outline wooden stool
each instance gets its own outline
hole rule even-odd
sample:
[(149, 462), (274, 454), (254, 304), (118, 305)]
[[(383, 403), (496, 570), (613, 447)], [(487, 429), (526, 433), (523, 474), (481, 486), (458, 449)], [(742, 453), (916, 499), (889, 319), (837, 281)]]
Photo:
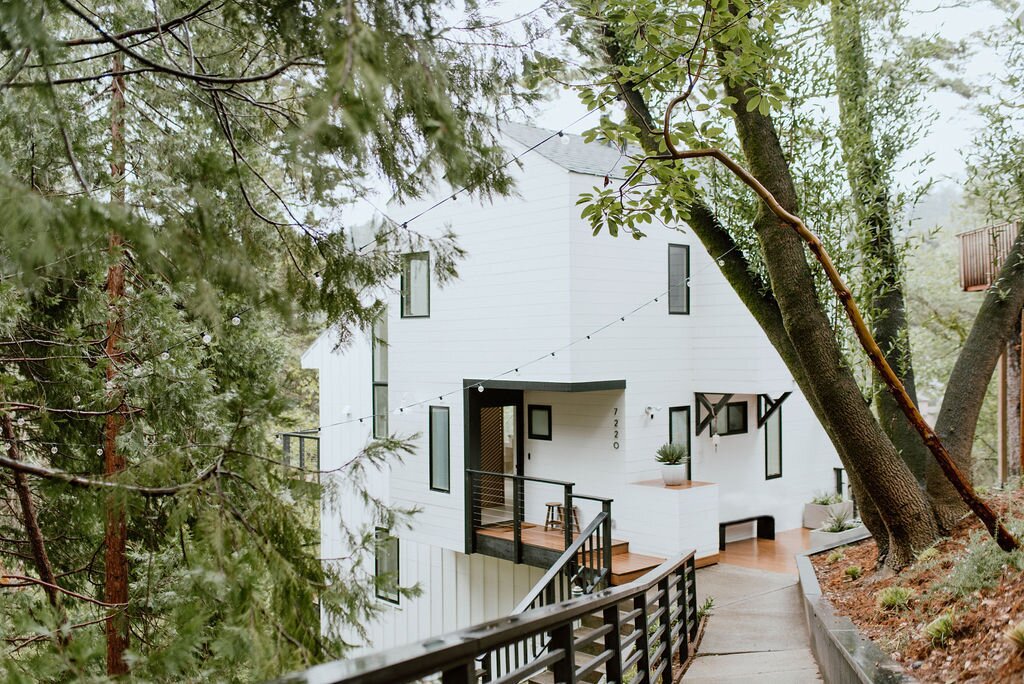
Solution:
[[(581, 532), (579, 516), (579, 507), (574, 505), (572, 508), (572, 519), (570, 522), (572, 532), (578, 533)], [(559, 528), (564, 529), (565, 522), (564, 505), (558, 505), (558, 510)]]
[(562, 529), (562, 518), (561, 513), (562, 505), (558, 502), (548, 502), (545, 504), (547, 508), (544, 529), (545, 531), (552, 529)]

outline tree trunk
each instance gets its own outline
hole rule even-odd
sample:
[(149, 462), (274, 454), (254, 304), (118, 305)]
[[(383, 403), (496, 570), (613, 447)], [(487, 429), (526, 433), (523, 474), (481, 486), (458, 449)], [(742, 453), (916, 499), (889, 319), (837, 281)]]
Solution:
[[(108, 269), (106, 288), (108, 303), (107, 335), (105, 349), (107, 361), (106, 376), (108, 399), (124, 402), (117, 384), (120, 373), (119, 366), (123, 359), (120, 342), (123, 332), (122, 298), (124, 294), (123, 244), (120, 235), (112, 234), (109, 240), (110, 265)], [(127, 527), (125, 506), (120, 493), (111, 493), (106, 504), (105, 539), (105, 602), (123, 605), (128, 603)], [(112, 146), (111, 159), (112, 201), (124, 204), (125, 198), (124, 88), (123, 59), (119, 51), (114, 57), (112, 71), (115, 75), (111, 88), (111, 136)], [(127, 611), (123, 609), (106, 622), (107, 672), (109, 676), (127, 675), (128, 669), (124, 656), (129, 644), (129, 635)], [(104, 474), (112, 480), (125, 469), (125, 459), (118, 450), (117, 438), (124, 419), (119, 410), (106, 415), (103, 433)]]
[[(949, 378), (935, 429), (937, 434), (963, 471), (970, 472), (972, 464), (971, 451), (984, 398), (1006, 339), (1019, 323), (1024, 300), (1024, 231), (1017, 236), (996, 280), (987, 292)], [(927, 488), (940, 523), (944, 527), (950, 526), (967, 513), (967, 508), (937, 465), (930, 461), (926, 473)]]
[[(855, 378), (846, 363), (828, 317), (817, 302), (813, 277), (807, 262), (802, 239), (761, 202), (755, 229), (786, 330), (814, 395), (823, 408), (824, 424), (828, 432), (841, 440), (840, 456), (846, 455), (845, 465), (852, 481), (868, 493), (889, 531), (889, 552), (885, 562), (891, 569), (900, 570), (914, 560), (915, 552), (928, 547), (937, 539), (938, 531), (932, 511), (911, 471), (903, 461), (865, 402)], [(751, 172), (788, 212), (796, 212), (796, 195), (786, 161), (771, 119), (747, 108), (746, 84), (731, 82), (726, 84), (726, 91), (737, 100), (733, 105), (740, 142)]]
[[(40, 580), (46, 583), (43, 588), (51, 605), (55, 608), (59, 607), (60, 595), (57, 589), (57, 580), (52, 568), (41, 529), (39, 525), (37, 512), (25, 472), (13, 471), (14, 485), (21, 507), (23, 522), (29, 542), (33, 562)], [(10, 459), (21, 461), (21, 455), (10, 415), (5, 413), (2, 420), (3, 437), (10, 446)]]
[[(868, 61), (863, 42), (863, 29), (858, 0), (831, 0), (832, 39), (836, 60), (836, 80), (840, 117), (839, 137), (860, 230), (867, 237), (863, 258), (867, 280), (864, 290), (867, 294), (866, 308), (872, 324), (872, 334), (890, 365), (896, 372), (913, 402), (917, 401), (904, 290), (905, 278), (903, 265), (894, 242), (888, 175), (876, 148), (874, 119), (870, 107), (871, 91), (868, 79)], [(930, 456), (920, 437), (882, 381), (875, 375), (874, 394), (880, 424), (922, 487), (925, 480), (925, 469)]]
[(1007, 418), (1006, 461), (1007, 474), (1010, 480), (1018, 480), (1021, 475), (1021, 352), (1021, 325), (1019, 317), (1017, 323), (1006, 339), (1006, 389), (1007, 399), (1006, 414)]

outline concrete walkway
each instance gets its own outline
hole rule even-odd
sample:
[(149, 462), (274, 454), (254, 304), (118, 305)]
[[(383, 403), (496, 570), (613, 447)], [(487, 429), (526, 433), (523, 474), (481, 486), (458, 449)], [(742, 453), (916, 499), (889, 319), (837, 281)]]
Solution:
[(756, 682), (760, 684), (800, 684), (822, 681), (809, 646), (807, 631), (800, 603), (799, 589), (796, 575), (775, 573), (731, 565), (720, 564), (697, 571), (698, 596), (701, 603), (708, 596), (714, 597), (714, 607), (695, 660), (682, 680), (687, 684), (735, 684)]

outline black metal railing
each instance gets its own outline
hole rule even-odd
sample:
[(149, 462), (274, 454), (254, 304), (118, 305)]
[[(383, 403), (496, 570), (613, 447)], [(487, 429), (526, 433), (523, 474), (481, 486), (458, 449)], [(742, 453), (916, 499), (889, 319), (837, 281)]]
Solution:
[[(693, 652), (698, 626), (694, 553), (669, 560), (634, 582), (521, 613), (417, 643), (358, 658), (328, 663), (287, 677), (281, 681), (329, 684), (403, 684), (409, 682), (440, 681), (446, 684), (475, 684), (486, 681), (506, 683), (523, 682), (539, 676), (552, 676), (555, 682), (573, 684), (582, 680), (602, 677), (609, 682), (621, 682), (626, 674), (633, 684), (670, 683), (678, 671), (674, 658), (684, 663)], [(525, 653), (526, 645), (539, 636), (547, 642), (543, 653), (513, 668), (513, 653)], [(478, 664), (496, 660), (510, 663), (510, 670), (496, 677)]]
[[(606, 514), (600, 548), (607, 557), (605, 567), (610, 568), (611, 546), (611, 499), (574, 493), (575, 483), (564, 481), (479, 470), (468, 469), (466, 473), (465, 496), (467, 553), (486, 552), (495, 548), (508, 548), (508, 553), (495, 554), (517, 563), (526, 563), (545, 568), (551, 566), (552, 558), (541, 554), (526, 554), (527, 547), (547, 549), (549, 553), (560, 553), (573, 545), (573, 540), (581, 533), (580, 522), (587, 512), (580, 509), (591, 507)], [(527, 510), (527, 500), (531, 501), (534, 508)], [(557, 545), (553, 544), (556, 536), (550, 532), (560, 535)], [(523, 532), (530, 529), (529, 540)], [(596, 546), (583, 552), (594, 552)]]
[(297, 431), (280, 433), (283, 461), (286, 466), (294, 466), (317, 474), (320, 469), (320, 446), (319, 429)]

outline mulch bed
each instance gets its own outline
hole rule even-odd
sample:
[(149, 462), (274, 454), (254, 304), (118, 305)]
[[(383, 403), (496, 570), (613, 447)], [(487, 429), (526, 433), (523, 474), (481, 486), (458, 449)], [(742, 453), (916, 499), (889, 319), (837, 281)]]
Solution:
[[(844, 558), (828, 563), (828, 552), (811, 558), (824, 594), (840, 613), (849, 617), (865, 635), (874, 641), (912, 676), (922, 682), (1024, 682), (1024, 656), (1005, 636), (1007, 630), (1024, 620), (1024, 574), (1012, 567), (1005, 568), (997, 586), (958, 598), (941, 585), (965, 554), (972, 532), (983, 529), (977, 519), (972, 516), (963, 521), (950, 537), (937, 544), (938, 555), (926, 561), (922, 560), (894, 577), (884, 571), (876, 572), (877, 549), (872, 539), (842, 548)], [(885, 611), (877, 606), (876, 593), (892, 585), (909, 588), (916, 592), (908, 610), (900, 612)], [(924, 626), (951, 610), (955, 610), (955, 631), (945, 645), (938, 645), (922, 634)], [(1004, 514), (1011, 508), (1018, 512), (1024, 504), (1024, 493), (1015, 492), (989, 498), (992, 506)], [(865, 571), (857, 580), (850, 580), (843, 572), (852, 565), (859, 565)]]

